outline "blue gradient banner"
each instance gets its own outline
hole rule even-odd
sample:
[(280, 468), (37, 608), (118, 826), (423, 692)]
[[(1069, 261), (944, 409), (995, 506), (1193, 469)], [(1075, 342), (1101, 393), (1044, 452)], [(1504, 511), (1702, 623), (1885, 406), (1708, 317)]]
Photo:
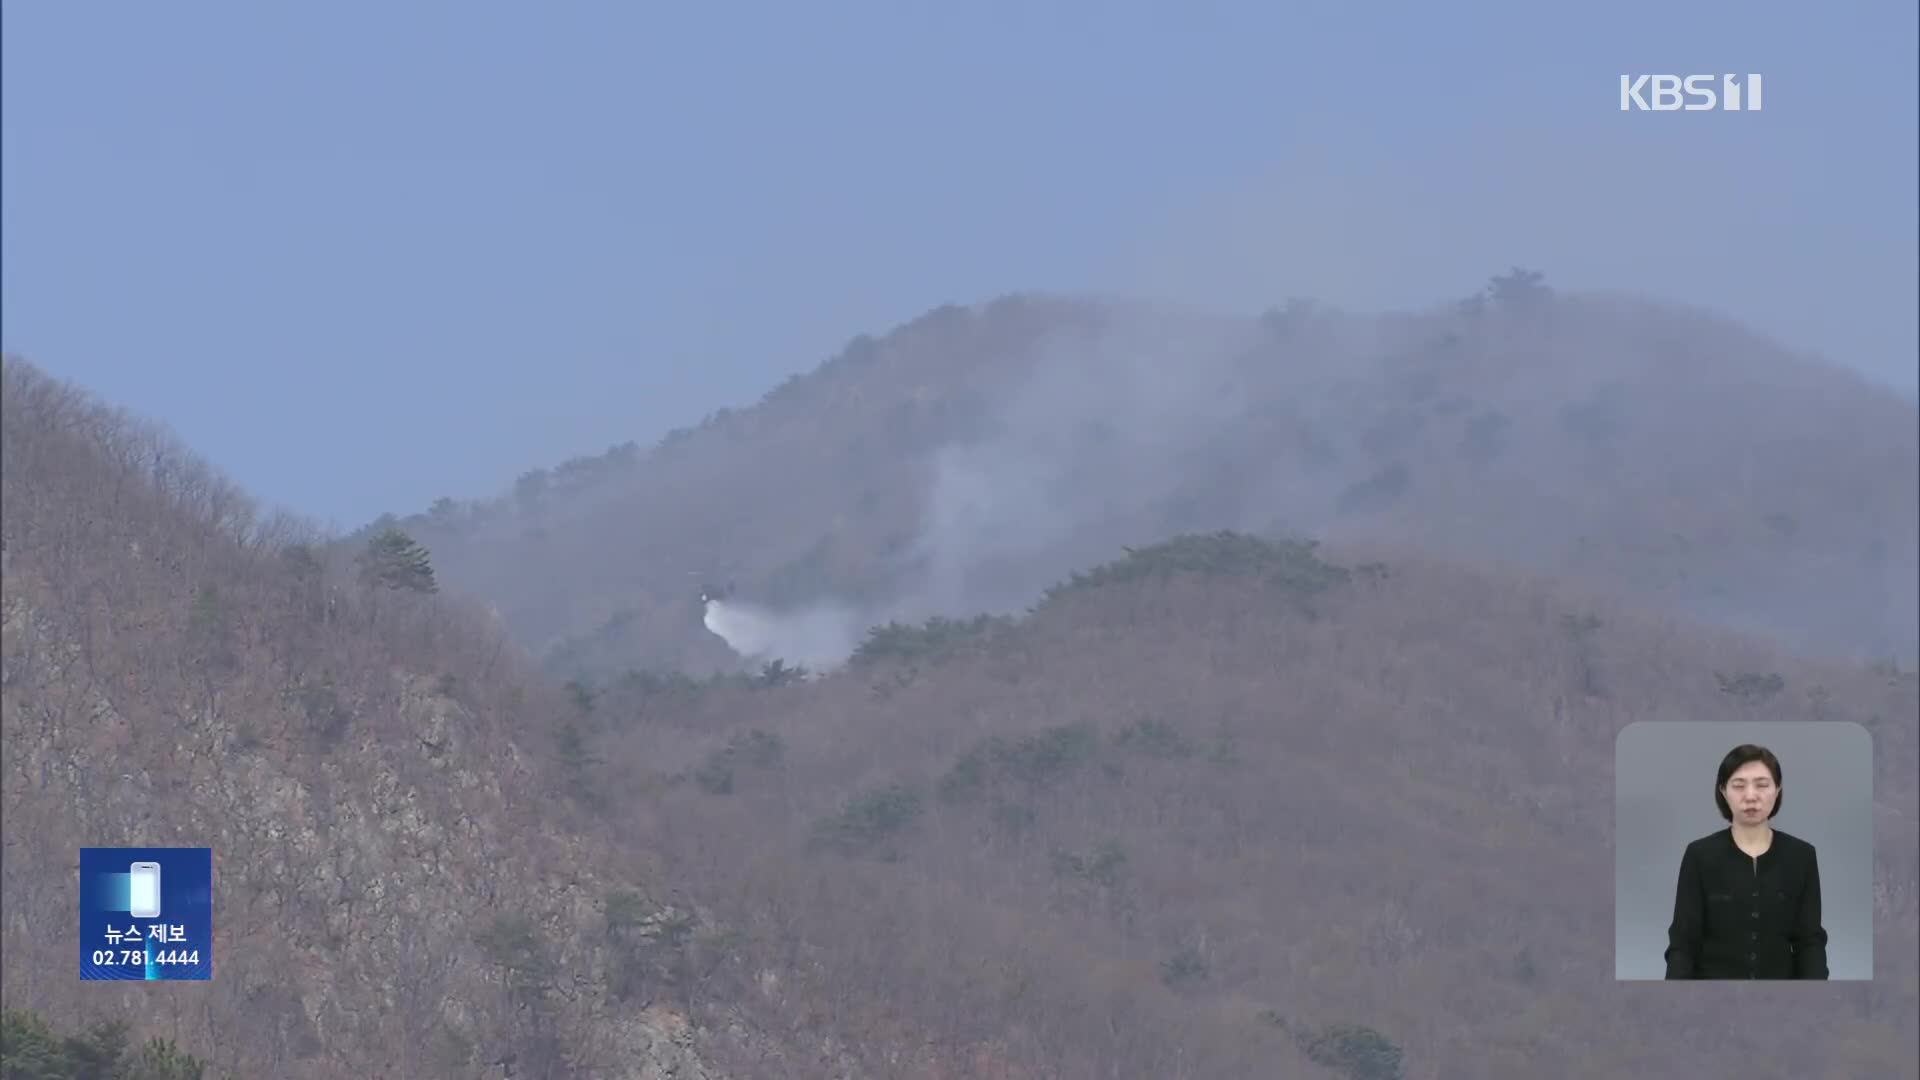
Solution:
[(208, 980), (212, 975), (211, 848), (80, 848), (80, 976), (82, 980)]

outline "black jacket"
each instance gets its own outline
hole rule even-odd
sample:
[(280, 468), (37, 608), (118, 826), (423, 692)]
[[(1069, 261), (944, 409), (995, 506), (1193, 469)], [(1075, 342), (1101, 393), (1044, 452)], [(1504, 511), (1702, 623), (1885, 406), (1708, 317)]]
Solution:
[(1769, 850), (1756, 860), (1737, 848), (1730, 827), (1688, 844), (1682, 859), (1666, 957), (1668, 979), (1827, 979), (1826, 934), (1821, 922), (1821, 895), (1815, 846), (1776, 829)]

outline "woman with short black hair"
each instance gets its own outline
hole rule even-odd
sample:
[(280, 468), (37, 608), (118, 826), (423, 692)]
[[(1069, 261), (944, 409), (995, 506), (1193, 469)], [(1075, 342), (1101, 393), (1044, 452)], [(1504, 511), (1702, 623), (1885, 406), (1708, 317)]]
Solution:
[(1666, 979), (1827, 979), (1828, 971), (1815, 846), (1771, 826), (1782, 805), (1782, 768), (1776, 756), (1764, 747), (1746, 744), (1730, 750), (1717, 770), (1714, 801), (1730, 827), (1689, 843), (1682, 858), (1666, 957)]

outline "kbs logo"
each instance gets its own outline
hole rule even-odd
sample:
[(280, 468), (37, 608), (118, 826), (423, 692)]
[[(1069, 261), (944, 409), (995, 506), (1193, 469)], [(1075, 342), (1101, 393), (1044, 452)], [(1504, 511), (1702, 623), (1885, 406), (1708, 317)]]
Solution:
[(1745, 111), (1754, 112), (1762, 109), (1762, 75), (1748, 74), (1743, 88), (1740, 75), (1641, 75), (1636, 77), (1622, 74), (1620, 78), (1620, 111), (1627, 111)]

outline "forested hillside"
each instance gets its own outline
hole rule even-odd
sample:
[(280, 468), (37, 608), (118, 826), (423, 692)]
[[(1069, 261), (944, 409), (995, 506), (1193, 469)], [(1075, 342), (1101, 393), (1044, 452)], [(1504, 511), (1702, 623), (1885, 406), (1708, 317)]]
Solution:
[[(575, 697), (601, 766), (582, 771), (582, 789), (605, 793), (610, 818), (662, 835), (673, 880), (715, 900), (733, 924), (755, 928), (742, 949), (770, 959), (804, 941), (811, 975), (777, 990), (875, 1032), (906, 1024), (944, 1042), (992, 1036), (1049, 1076), (1621, 1077), (1626, 1076), (1915, 1076), (1916, 691), (1913, 671), (1807, 662), (1761, 644), (1648, 617), (1588, 594), (1454, 568), (1389, 550), (1333, 550), (1218, 534), (1149, 546), (1060, 584), (1027, 619), (897, 627), (871, 638), (846, 671), (820, 680), (630, 677)], [(1681, 989), (1613, 981), (1613, 740), (1628, 723), (1669, 719), (1859, 721), (1875, 738), (1875, 938), (1873, 983)], [(1719, 825), (1703, 782), (1698, 832)]]
[[(1352, 1080), (1719, 1075), (1731, 1062), (1758, 1078), (1915, 1076), (1919, 703), (1910, 666), (1820, 659), (1640, 609), (1629, 597), (1450, 561), (1399, 542), (1276, 540), (1230, 531), (1147, 536), (1052, 579), (1026, 614), (894, 622), (871, 635), (843, 669), (813, 680), (777, 668), (718, 676), (640, 668), (565, 684), (543, 675), (451, 583), (435, 550), (399, 529), (338, 541), (254, 513), (249, 500), (157, 430), (9, 358), (4, 381), (0, 719), (7, 1005), (36, 1010), (65, 1032), (116, 1019), (234, 1076), (319, 1077), (1322, 1077)], [(1856, 721), (1875, 737), (1875, 978), (1873, 983), (1695, 988), (1613, 982), (1613, 738), (1635, 719)], [(72, 974), (75, 848), (85, 844), (210, 844), (216, 853), (215, 979), (165, 987), (81, 984)]]
[[(117, 412), (12, 357), (5, 366), (0, 540), (5, 556), (0, 688), (5, 852), (1, 949), (6, 1001), (76, 1029), (82, 1020), (129, 1023), (134, 1034), (164, 1032), (183, 1051), (236, 1076), (289, 1078), (494, 1076), (509, 1056), (523, 1077), (700, 1075), (705, 1052), (689, 1017), (707, 1004), (686, 968), (709, 928), (678, 902), (643, 848), (599, 840), (555, 795), (567, 781), (554, 750), (567, 699), (535, 679), (507, 643), (442, 594), (406, 546), (370, 544), (361, 561), (332, 565), (298, 522), (257, 519), (250, 501), (158, 428)], [(215, 978), (204, 983), (80, 983), (74, 971), (77, 849), (84, 845), (211, 846), (215, 862)]]
[(124, 1020), (98, 1021), (83, 1031), (58, 1031), (37, 1014), (22, 1010), (0, 1014), (0, 1076), (8, 1080), (215, 1080), (201, 1060), (178, 1051), (172, 1040), (152, 1036), (143, 1043), (134, 1041)]
[(644, 450), (635, 444), (526, 474), (504, 499), (442, 502), (397, 521), (434, 552), (446, 582), (496, 604), (507, 626), (560, 676), (608, 677), (629, 669), (716, 671), (736, 661), (699, 627), (698, 580), (734, 580), (742, 596), (777, 608), (828, 604), (865, 623), (1022, 610), (1048, 584), (1133, 544), (1217, 529), (1362, 541), (1417, 537), (1423, 551), (1558, 576), (1668, 612), (1757, 633), (1821, 656), (1914, 661), (1919, 587), (1911, 554), (1920, 544), (1920, 418), (1911, 402), (1712, 317), (1643, 300), (1554, 292), (1535, 274), (1515, 270), (1464, 302), (1404, 315), (1362, 316), (1295, 302), (1253, 321), (1122, 301), (1024, 295), (935, 311), (878, 338), (860, 337), (817, 370)]

